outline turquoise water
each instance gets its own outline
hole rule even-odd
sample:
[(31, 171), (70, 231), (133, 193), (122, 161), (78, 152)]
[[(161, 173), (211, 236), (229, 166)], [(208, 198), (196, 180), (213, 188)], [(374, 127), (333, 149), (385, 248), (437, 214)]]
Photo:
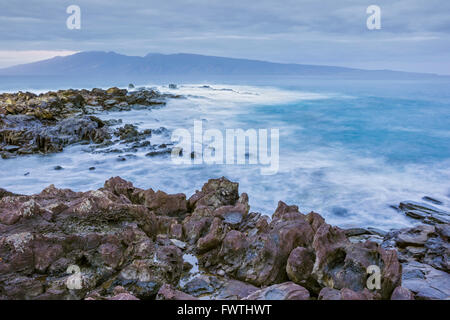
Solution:
[[(53, 183), (57, 186), (81, 190), (100, 187), (108, 177), (119, 175), (140, 187), (159, 189), (169, 192), (184, 192), (189, 196), (211, 177), (225, 176), (240, 183), (240, 191), (249, 193), (252, 210), (271, 215), (279, 200), (298, 205), (303, 213), (313, 210), (322, 214), (332, 223), (345, 227), (356, 226), (371, 226), (386, 229), (408, 226), (415, 222), (388, 207), (405, 200), (419, 200), (426, 195), (439, 199), (448, 205), (450, 201), (450, 88), (448, 81), (377, 81), (270, 79), (272, 80), (235, 81), (231, 84), (210, 84), (212, 88), (203, 88), (198, 84), (183, 84), (176, 92), (186, 95), (187, 99), (170, 101), (165, 108), (158, 110), (136, 110), (128, 112), (101, 114), (102, 119), (121, 118), (124, 123), (135, 123), (141, 128), (166, 127), (171, 130), (182, 128), (192, 130), (194, 120), (203, 120), (205, 128), (224, 130), (231, 128), (278, 128), (280, 132), (280, 167), (277, 175), (261, 176), (259, 165), (176, 165), (167, 157), (148, 158), (141, 151), (123, 162), (117, 162), (117, 154), (91, 154), (84, 145), (72, 146), (61, 153), (43, 156), (38, 155), (0, 161), (0, 186), (15, 192), (34, 193)], [(55, 165), (62, 165), (65, 170), (58, 171), (52, 170)], [(167, 87), (161, 86), (160, 91), (170, 91)], [(96, 166), (95, 172), (87, 169), (92, 166)]]

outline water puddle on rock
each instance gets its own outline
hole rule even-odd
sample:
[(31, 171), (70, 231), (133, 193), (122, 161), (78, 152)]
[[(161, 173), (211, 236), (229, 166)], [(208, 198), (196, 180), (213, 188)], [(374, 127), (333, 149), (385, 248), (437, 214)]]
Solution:
[(192, 268), (185, 274), (184, 274), (180, 280), (179, 285), (180, 288), (183, 288), (189, 281), (193, 280), (196, 276), (201, 274), (201, 271), (200, 271), (197, 257), (193, 254), (185, 253), (183, 256), (183, 261), (188, 263), (192, 265)]

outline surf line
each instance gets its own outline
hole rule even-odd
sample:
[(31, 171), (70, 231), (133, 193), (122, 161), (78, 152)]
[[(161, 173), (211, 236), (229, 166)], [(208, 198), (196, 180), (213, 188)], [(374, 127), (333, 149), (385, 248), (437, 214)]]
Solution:
[(172, 150), (171, 155), (172, 161), (176, 164), (192, 164), (196, 165), (207, 164), (246, 165), (261, 165), (260, 171), (262, 175), (272, 175), (277, 173), (279, 168), (279, 129), (275, 128), (267, 129), (248, 129), (244, 131), (243, 129), (225, 129), (225, 136), (222, 131), (218, 129), (211, 129), (203, 130), (203, 121), (195, 120), (193, 130), (189, 130), (184, 128), (179, 128), (173, 131), (171, 139), (175, 146)]

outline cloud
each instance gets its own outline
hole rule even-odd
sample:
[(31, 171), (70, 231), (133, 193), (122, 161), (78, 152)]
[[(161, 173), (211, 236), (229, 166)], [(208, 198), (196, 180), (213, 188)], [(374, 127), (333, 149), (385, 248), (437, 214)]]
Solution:
[[(143, 55), (149, 52), (187, 52), (262, 59), (284, 62), (335, 64), (350, 66), (379, 65), (379, 68), (395, 68), (395, 61), (402, 61), (402, 67), (413, 71), (450, 72), (450, 1), (444, 0), (319, 0), (261, 0), (257, 1), (233, 0), (137, 0), (133, 1), (111, 0), (44, 0), (33, 2), (26, 0), (16, 0), (5, 3), (0, 14), (7, 18), (0, 18), (0, 47), (12, 50), (68, 50), (73, 51), (96, 50), (111, 50), (133, 55)], [(366, 8), (373, 4), (380, 5), (382, 16), (382, 30), (370, 31), (366, 28)], [(81, 30), (68, 30), (65, 23), (68, 16), (65, 9), (74, 2), (81, 7), (82, 17)], [(425, 58), (427, 62), (425, 70), (420, 66)]]

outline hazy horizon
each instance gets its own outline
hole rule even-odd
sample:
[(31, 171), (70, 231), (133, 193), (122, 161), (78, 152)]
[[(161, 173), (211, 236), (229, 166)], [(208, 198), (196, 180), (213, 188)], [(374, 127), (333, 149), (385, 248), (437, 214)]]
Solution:
[[(37, 60), (26, 61), (22, 63), (15, 64), (9, 65), (4, 67), (0, 66), (0, 69), (6, 69), (10, 67), (14, 67), (18, 66), (25, 65), (48, 60), (59, 57), (65, 57), (82, 53), (86, 53), (101, 52), (108, 53), (110, 52), (125, 56), (131, 57), (135, 57), (144, 58), (147, 54), (163, 55), (167, 56), (176, 55), (195, 55), (208, 57), (227, 58), (231, 59), (244, 60), (264, 62), (281, 64), (302, 65), (308, 65), (310, 64), (298, 63), (294, 63), (273, 61), (269, 60), (257, 59), (252, 59), (245, 57), (229, 57), (214, 55), (206, 55), (197, 53), (185, 52), (162, 53), (156, 52), (150, 52), (146, 54), (140, 55), (129, 55), (122, 53), (114, 51), (108, 51), (95, 50), (91, 51), (76, 51), (72, 52), (66, 51), (59, 53), (48, 55), (44, 52), (35, 52), (38, 57)], [(421, 72), (409, 71), (394, 69), (365, 68), (358, 68), (347, 66), (339, 66), (327, 64), (312, 64), (309, 66), (328, 67), (339, 67), (351, 69), (355, 69), (367, 71), (393, 71), (413, 73), (434, 75), (441, 76), (446, 76), (450, 75), (437, 72)]]
[[(94, 1), (80, 0), (75, 3), (46, 0), (32, 3), (21, 0), (4, 4), (0, 16), (0, 46), (0, 68), (22, 64), (83, 51), (113, 51), (124, 55), (142, 56), (152, 51), (164, 54), (185, 53), (286, 63), (335, 66), (373, 70), (392, 70), (450, 75), (450, 2), (440, 0), (422, 1), (418, 0), (378, 1), (361, 0), (345, 0), (338, 3), (328, 0), (319, 2), (310, 0), (294, 1), (260, 1), (257, 6), (247, 2), (233, 0), (226, 2), (197, 0), (189, 1), (174, 0), (163, 2), (127, 1)], [(79, 5), (81, 12), (80, 29), (71, 30), (65, 25), (70, 14), (65, 11), (72, 4)], [(380, 29), (368, 30), (366, 23), (369, 15), (366, 10), (371, 5), (380, 6)]]

